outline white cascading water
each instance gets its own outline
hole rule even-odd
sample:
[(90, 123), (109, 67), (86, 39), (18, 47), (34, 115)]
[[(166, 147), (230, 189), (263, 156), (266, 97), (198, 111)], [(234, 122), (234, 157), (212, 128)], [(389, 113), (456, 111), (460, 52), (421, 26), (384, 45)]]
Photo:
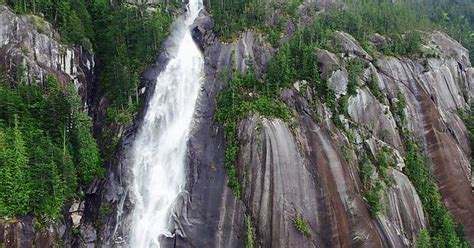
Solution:
[(142, 123), (132, 147), (132, 175), (130, 189), (135, 201), (129, 233), (128, 246), (136, 248), (160, 247), (159, 236), (171, 236), (172, 211), (175, 201), (184, 190), (186, 179), (186, 165), (187, 143), (192, 123), (195, 106), (197, 101), (203, 77), (204, 60), (200, 51), (192, 38), (190, 28), (203, 6), (202, 0), (190, 0), (183, 16), (176, 21), (172, 35), (175, 42), (176, 54), (170, 60), (165, 68), (157, 78), (155, 90), (151, 98)]

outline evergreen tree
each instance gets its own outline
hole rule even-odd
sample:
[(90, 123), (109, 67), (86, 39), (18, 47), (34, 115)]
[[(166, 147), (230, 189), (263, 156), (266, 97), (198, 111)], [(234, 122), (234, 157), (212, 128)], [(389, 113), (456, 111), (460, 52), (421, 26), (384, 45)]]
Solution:
[[(18, 214), (23, 215), (28, 213), (30, 209), (28, 204), (31, 193), (28, 165), (28, 159), (24, 140), (19, 125), (18, 115), (15, 115), (13, 129), (7, 128), (7, 132), (0, 135), (0, 143), (8, 143), (11, 145), (2, 146), (0, 153), (1, 164), (0, 171), (0, 179), (1, 177), (0, 188), (2, 202), (5, 206), (0, 207), (0, 209), (5, 211), (2, 215), (13, 215)], [(5, 135), (9, 135), (11, 137), (5, 137)]]

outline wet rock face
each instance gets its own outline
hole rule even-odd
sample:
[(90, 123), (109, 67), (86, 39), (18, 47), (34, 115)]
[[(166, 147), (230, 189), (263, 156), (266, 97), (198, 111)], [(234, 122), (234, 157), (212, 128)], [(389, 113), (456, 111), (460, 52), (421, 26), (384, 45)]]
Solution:
[[(358, 178), (356, 173), (343, 157), (340, 149), (340, 145), (338, 138), (332, 138), (329, 131), (330, 127), (321, 126), (315, 123), (307, 115), (300, 118), (299, 123), (301, 130), (298, 139), (302, 142), (305, 153), (313, 172), (320, 183), (320, 187), (323, 192), (323, 197), (320, 204), (326, 205), (326, 211), (321, 212), (333, 212), (328, 218), (324, 216), (318, 215), (319, 218), (326, 218), (324, 225), (319, 226), (323, 240), (322, 244), (326, 247), (339, 246), (358, 246), (377, 247), (381, 245), (380, 239), (373, 224), (368, 211), (364, 204), (357, 188)], [(332, 243), (335, 239), (339, 243)]]
[(416, 240), (419, 230), (425, 227), (427, 222), (424, 214), (422, 205), (414, 187), (408, 178), (404, 174), (397, 170), (394, 169), (389, 172), (389, 177), (393, 184), (388, 190), (385, 201), (386, 203), (384, 214), (377, 217), (378, 227), (381, 228), (380, 233), (384, 233), (381, 236), (386, 247), (408, 247), (416, 242)]
[(23, 218), (11, 219), (0, 219), (0, 245), (5, 245), (5, 247), (19, 247), (23, 248), (32, 247), (59, 247), (59, 239), (57, 235), (57, 231), (55, 229), (55, 225), (46, 225), (40, 230), (35, 230), (33, 222), (33, 218), (29, 217), (21, 217)]
[(31, 15), (19, 16), (15, 14), (5, 6), (0, 4), (0, 62), (1, 68), (5, 70), (10, 77), (14, 78), (21, 65), (23, 65), (27, 83), (45, 83), (49, 75), (55, 75), (65, 88), (67, 83), (72, 83), (81, 96), (86, 110), (91, 103), (95, 80), (94, 69), (95, 63), (94, 56), (80, 47), (74, 48), (60, 44), (57, 40), (60, 39), (58, 33), (53, 29), (51, 25), (40, 17)]
[[(183, 194), (176, 206), (173, 218), (175, 225), (174, 230), (175, 236), (171, 238), (161, 237), (162, 246), (167, 247), (244, 247), (244, 219), (245, 207), (241, 200), (237, 199), (227, 185), (227, 177), (224, 162), (224, 139), (223, 130), (214, 123), (215, 99), (220, 86), (217, 81), (218, 72), (234, 67), (240, 70), (246, 70), (245, 61), (251, 58), (260, 58), (265, 57), (254, 51), (259, 46), (255, 43), (262, 39), (252, 32), (243, 35), (241, 40), (231, 44), (221, 43), (212, 33), (212, 20), (202, 13), (192, 29), (193, 38), (203, 51), (205, 58), (205, 77), (195, 111), (194, 124), (188, 144), (188, 170), (186, 190), (188, 194)], [(108, 168), (107, 178), (100, 188), (101, 203), (111, 207), (112, 213), (101, 220), (102, 225), (98, 237), (98, 246), (120, 247), (127, 238), (127, 216), (133, 208), (126, 190), (128, 157), (127, 153), (134, 138), (135, 131), (139, 124), (140, 119), (123, 137), (118, 157)], [(158, 57), (156, 63), (148, 68), (141, 77), (148, 83), (147, 94), (153, 89), (157, 75), (162, 71), (168, 60), (172, 41), (164, 41), (163, 48), (164, 52)], [(266, 64), (266, 62), (256, 62), (255, 64)], [(234, 58), (238, 63), (232, 65)], [(265, 50), (260, 53), (270, 53)]]
[(389, 93), (393, 95), (395, 90), (401, 90), (407, 99), (408, 125), (413, 133), (419, 137), (426, 153), (431, 162), (431, 169), (436, 177), (439, 190), (443, 198), (444, 203), (458, 221), (464, 225), (466, 232), (472, 243), (474, 236), (474, 198), (471, 191), (469, 155), (469, 147), (466, 139), (467, 135), (464, 125), (456, 113), (457, 108), (462, 109), (468, 105), (461, 95), (461, 84), (467, 84), (464, 70), (447, 58), (442, 68), (437, 68), (424, 73), (420, 71), (421, 65), (413, 61), (405, 61), (385, 60), (379, 62), (384, 85)]
[[(258, 235), (257, 243), (264, 247), (315, 247), (318, 234), (317, 230), (318, 224), (319, 201), (321, 194), (310, 172), (306, 167), (303, 158), (299, 153), (297, 145), (290, 130), (285, 123), (280, 120), (270, 120), (253, 117), (242, 123), (238, 136), (241, 143), (239, 158), (239, 174), (244, 175), (242, 186), (244, 190), (243, 199), (250, 211), (257, 229)], [(293, 222), (298, 215), (304, 220), (312, 235), (309, 238), (298, 232)]]
[(209, 67), (205, 67), (207, 77), (202, 89), (199, 102), (195, 112), (195, 123), (188, 146), (188, 153), (189, 169), (186, 189), (190, 194), (179, 204), (177, 222), (179, 223), (176, 238), (166, 240), (167, 246), (180, 247), (244, 247), (244, 218), (245, 206), (240, 199), (236, 198), (231, 189), (226, 186), (228, 180), (224, 164), (224, 151), (225, 147), (223, 129), (214, 125), (215, 98), (217, 93), (217, 84), (215, 80), (215, 71)]

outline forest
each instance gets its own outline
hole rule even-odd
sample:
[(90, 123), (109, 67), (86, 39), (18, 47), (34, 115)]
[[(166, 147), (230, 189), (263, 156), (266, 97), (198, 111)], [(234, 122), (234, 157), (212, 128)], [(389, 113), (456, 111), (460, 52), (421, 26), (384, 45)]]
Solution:
[(74, 89), (70, 88), (63, 92), (56, 78), (50, 75), (44, 88), (34, 85), (25, 85), (20, 78), (16, 78), (20, 84), (3, 81), (0, 85), (0, 149), (0, 210), (1, 216), (10, 216), (31, 214), (41, 217), (59, 218), (65, 201), (72, 200), (77, 194), (76, 187), (88, 185), (95, 178), (100, 178), (103, 174), (102, 160), (95, 140), (91, 134), (91, 119), (80, 108), (81, 103)]
[[(98, 148), (96, 140), (92, 136), (92, 119), (83, 111), (79, 97), (73, 88), (62, 86), (52, 74), (46, 82), (26, 84), (23, 65), (18, 65), (15, 78), (2, 77), (0, 85), (0, 154), (0, 216), (31, 215), (47, 219), (60, 218), (64, 203), (78, 197), (83, 197), (83, 190), (95, 178), (102, 178), (104, 169), (103, 164), (104, 151)], [(63, 43), (84, 47), (96, 53), (98, 66), (97, 71), (101, 88), (110, 101), (107, 112), (109, 123), (126, 123), (131, 122), (139, 103), (137, 88), (140, 74), (148, 64), (154, 60), (160, 48), (160, 44), (168, 34), (168, 28), (173, 19), (172, 11), (177, 5), (158, 6), (155, 12), (146, 11), (145, 6), (130, 5), (120, 1), (48, 0), (8, 0), (7, 4), (19, 14), (34, 14), (42, 16), (59, 30)]]

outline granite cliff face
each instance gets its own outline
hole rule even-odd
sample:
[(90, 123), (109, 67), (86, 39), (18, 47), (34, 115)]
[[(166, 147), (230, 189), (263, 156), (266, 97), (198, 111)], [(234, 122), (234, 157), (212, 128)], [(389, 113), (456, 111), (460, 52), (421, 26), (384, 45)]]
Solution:
[[(469, 52), (453, 39), (441, 32), (427, 33), (424, 49), (433, 56), (421, 59), (368, 54), (349, 33), (337, 32), (334, 37), (343, 51), (318, 50), (316, 54), (322, 79), (327, 80), (338, 97), (346, 96), (349, 81), (347, 63), (348, 59), (359, 59), (368, 64), (364, 72), (357, 80), (358, 90), (347, 101), (347, 116), (337, 116), (317, 98), (305, 81), (292, 82), (294, 87), (283, 89), (280, 97), (292, 112), (291, 122), (261, 116), (257, 113), (249, 113), (238, 125), (239, 152), (236, 166), (243, 194), (238, 199), (227, 185), (228, 178), (224, 163), (225, 142), (223, 129), (215, 122), (216, 96), (226, 83), (220, 80), (219, 73), (234, 69), (243, 73), (251, 62), (258, 76), (263, 74), (269, 61), (277, 51), (259, 34), (253, 31), (245, 31), (232, 43), (221, 42), (212, 32), (212, 18), (202, 12), (193, 29), (194, 40), (201, 46), (206, 61), (205, 68), (206, 79), (202, 88), (189, 144), (188, 161), (187, 195), (177, 204), (173, 218), (176, 225), (174, 237), (161, 239), (165, 247), (244, 247), (250, 233), (256, 247), (412, 247), (420, 231), (430, 224), (413, 184), (405, 174), (404, 149), (399, 115), (391, 106), (401, 100), (399, 94), (405, 95), (406, 107), (402, 110), (406, 117), (404, 125), (420, 143), (445, 204), (457, 222), (463, 225), (469, 241), (474, 244), (474, 203), (468, 132), (459, 115), (459, 110), (466, 110), (474, 93), (474, 70), (469, 61)], [(79, 203), (70, 211), (84, 216), (77, 224), (81, 239), (68, 239), (58, 227), (51, 226), (43, 233), (34, 233), (31, 218), (6, 225), (0, 224), (0, 242), (23, 247), (47, 247), (60, 237), (70, 246), (122, 247), (127, 223), (120, 222), (121, 216), (129, 214), (133, 206), (126, 189), (128, 151), (141, 116), (134, 125), (124, 132), (116, 158), (106, 163), (107, 175), (103, 181), (93, 183), (87, 191), (85, 203)], [(25, 63), (29, 80), (44, 80), (44, 76), (51, 72), (68, 81), (72, 80), (87, 104), (93, 92), (93, 57), (80, 49), (66, 47), (53, 40), (53, 30), (46, 24), (47, 32), (40, 34), (34, 17), (18, 17), (3, 7), (0, 15), (0, 50), (0, 62), (10, 71)], [(364, 157), (376, 157), (381, 150), (388, 153), (393, 162), (383, 183), (382, 211), (376, 216), (372, 216), (364, 194), (359, 163)], [(168, 61), (167, 48), (171, 42), (164, 42), (164, 51), (142, 75), (149, 95), (155, 79)], [(298, 231), (294, 223), (297, 218), (303, 220), (309, 232), (305, 235)], [(382, 94), (375, 96), (368, 85), (374, 78)], [(323, 7), (333, 1), (317, 1)], [(335, 125), (334, 119), (341, 121), (342, 125)], [(376, 172), (370, 177), (381, 178)], [(35, 48), (27, 52), (23, 47)]]
[(48, 75), (54, 74), (65, 87), (67, 83), (72, 83), (81, 96), (85, 109), (91, 107), (94, 88), (95, 78), (94, 70), (95, 64), (94, 56), (81, 47), (73, 47), (65, 45), (58, 41), (60, 39), (59, 35), (52, 25), (39, 16), (31, 15), (19, 16), (14, 13), (4, 5), (0, 5), (0, 51), (0, 63), (3, 69), (10, 77), (14, 77), (18, 70), (24, 70), (26, 77), (26, 83), (37, 83), (41, 84), (47, 80)]
[[(350, 97), (348, 103), (349, 120), (340, 115), (343, 122), (355, 124), (356, 128), (338, 128), (331, 122), (332, 112), (318, 101), (307, 88), (301, 87), (306, 82), (296, 82), (294, 89), (284, 89), (281, 97), (293, 111), (295, 117), (290, 127), (281, 120), (264, 118), (252, 114), (240, 124), (238, 135), (239, 151), (237, 168), (242, 188), (242, 200), (229, 196), (224, 175), (218, 173), (222, 165), (222, 159), (208, 157), (204, 161), (200, 156), (216, 141), (222, 139), (219, 129), (212, 124), (212, 105), (207, 98), (215, 94), (214, 73), (230, 68), (245, 70), (245, 61), (252, 61), (258, 73), (264, 70), (266, 62), (275, 51), (256, 34), (250, 31), (242, 34), (240, 39), (230, 44), (222, 44), (206, 31), (210, 23), (204, 16), (196, 31), (203, 46), (209, 69), (208, 82), (203, 91), (203, 102), (197, 112), (198, 120), (204, 117), (206, 121), (197, 121), (199, 130), (190, 145), (190, 191), (192, 195), (185, 205), (181, 225), (184, 231), (176, 239), (177, 244), (199, 245), (200, 240), (207, 240), (205, 244), (219, 247), (240, 246), (230, 240), (243, 239), (242, 215), (249, 215), (256, 231), (255, 241), (258, 246), (290, 247), (296, 245), (305, 247), (332, 246), (412, 247), (419, 232), (429, 224), (419, 197), (413, 185), (404, 173), (404, 150), (398, 120), (389, 103), (397, 101), (399, 91), (406, 96), (407, 107), (403, 110), (407, 116), (407, 126), (421, 142), (425, 154), (429, 160), (444, 202), (457, 221), (464, 225), (468, 238), (472, 241), (472, 201), (468, 135), (464, 124), (458, 115), (458, 109), (467, 109), (472, 90), (472, 73), (466, 49), (443, 33), (437, 32), (426, 34), (429, 39), (425, 48), (438, 55), (424, 60), (379, 56), (371, 57), (350, 35), (340, 32), (334, 37), (343, 45), (343, 55), (321, 50), (319, 58), (322, 72), (332, 84), (333, 89), (345, 96), (348, 81), (345, 67), (332, 67), (331, 64), (344, 65), (344, 55), (365, 60), (369, 66), (363, 76), (358, 79), (359, 87), (356, 95)], [(385, 186), (382, 212), (375, 218), (371, 217), (361, 190), (358, 162), (364, 152), (374, 157), (381, 148), (389, 151), (395, 162), (388, 174), (390, 182)], [(304, 219), (311, 234), (309, 238), (298, 232), (293, 222), (297, 215)], [(383, 95), (380, 99), (373, 95), (367, 85), (372, 76), (376, 77)], [(205, 204), (203, 197), (213, 203), (213, 208), (204, 207), (211, 217), (199, 213)], [(208, 191), (219, 188), (220, 193), (215, 196), (216, 201), (210, 201)], [(350, 145), (348, 134), (355, 139), (355, 144)], [(214, 129), (216, 135), (201, 131)], [(213, 232), (213, 221), (220, 231)], [(192, 232), (202, 224), (200, 232)]]
[[(339, 31), (334, 37), (344, 50), (339, 54), (320, 49), (317, 54), (322, 78), (326, 79), (340, 96), (347, 94), (348, 74), (344, 66), (349, 57), (361, 59), (369, 65), (358, 81), (358, 91), (348, 99), (348, 117), (338, 116), (345, 125), (338, 128), (333, 123), (333, 113), (316, 98), (304, 81), (294, 83), (294, 88), (283, 89), (281, 97), (295, 117), (291, 123), (276, 119), (269, 119), (252, 112), (239, 125), (238, 138), (239, 150), (237, 168), (242, 190), (242, 199), (236, 198), (227, 186), (227, 178), (223, 164), (225, 143), (221, 127), (214, 122), (215, 98), (218, 91), (226, 83), (219, 80), (218, 73), (231, 69), (245, 71), (250, 61), (258, 75), (264, 72), (268, 61), (276, 52), (260, 35), (252, 31), (243, 32), (233, 43), (222, 43), (212, 34), (212, 20), (204, 14), (197, 21), (193, 33), (206, 58), (206, 78), (195, 115), (195, 126), (189, 146), (189, 171), (187, 190), (189, 194), (176, 208), (176, 237), (162, 240), (166, 246), (183, 247), (242, 247), (250, 229), (254, 229), (254, 244), (263, 247), (336, 247), (340, 246), (405, 247), (413, 246), (419, 232), (429, 224), (419, 197), (412, 183), (404, 173), (404, 146), (398, 118), (390, 104), (397, 101), (400, 93), (406, 95), (406, 126), (419, 140), (430, 163), (445, 204), (458, 222), (463, 224), (470, 242), (473, 238), (471, 176), (469, 161), (470, 150), (466, 128), (458, 114), (458, 109), (466, 109), (472, 93), (473, 73), (466, 49), (445, 34), (438, 32), (429, 33), (425, 48), (436, 55), (426, 59), (395, 58), (379, 55), (371, 56), (348, 34)], [(388, 172), (388, 183), (384, 185), (383, 210), (376, 217), (372, 217), (362, 191), (358, 162), (364, 156), (376, 156), (381, 149), (387, 150), (395, 162)], [(383, 97), (375, 97), (367, 85), (371, 78), (376, 78)], [(296, 229), (294, 220), (298, 217), (304, 220), (310, 235), (305, 236)], [(116, 197), (108, 198), (111, 205), (117, 204), (125, 192), (116, 192)], [(120, 247), (120, 234), (111, 242)], [(109, 218), (109, 228), (115, 227), (114, 218)]]

